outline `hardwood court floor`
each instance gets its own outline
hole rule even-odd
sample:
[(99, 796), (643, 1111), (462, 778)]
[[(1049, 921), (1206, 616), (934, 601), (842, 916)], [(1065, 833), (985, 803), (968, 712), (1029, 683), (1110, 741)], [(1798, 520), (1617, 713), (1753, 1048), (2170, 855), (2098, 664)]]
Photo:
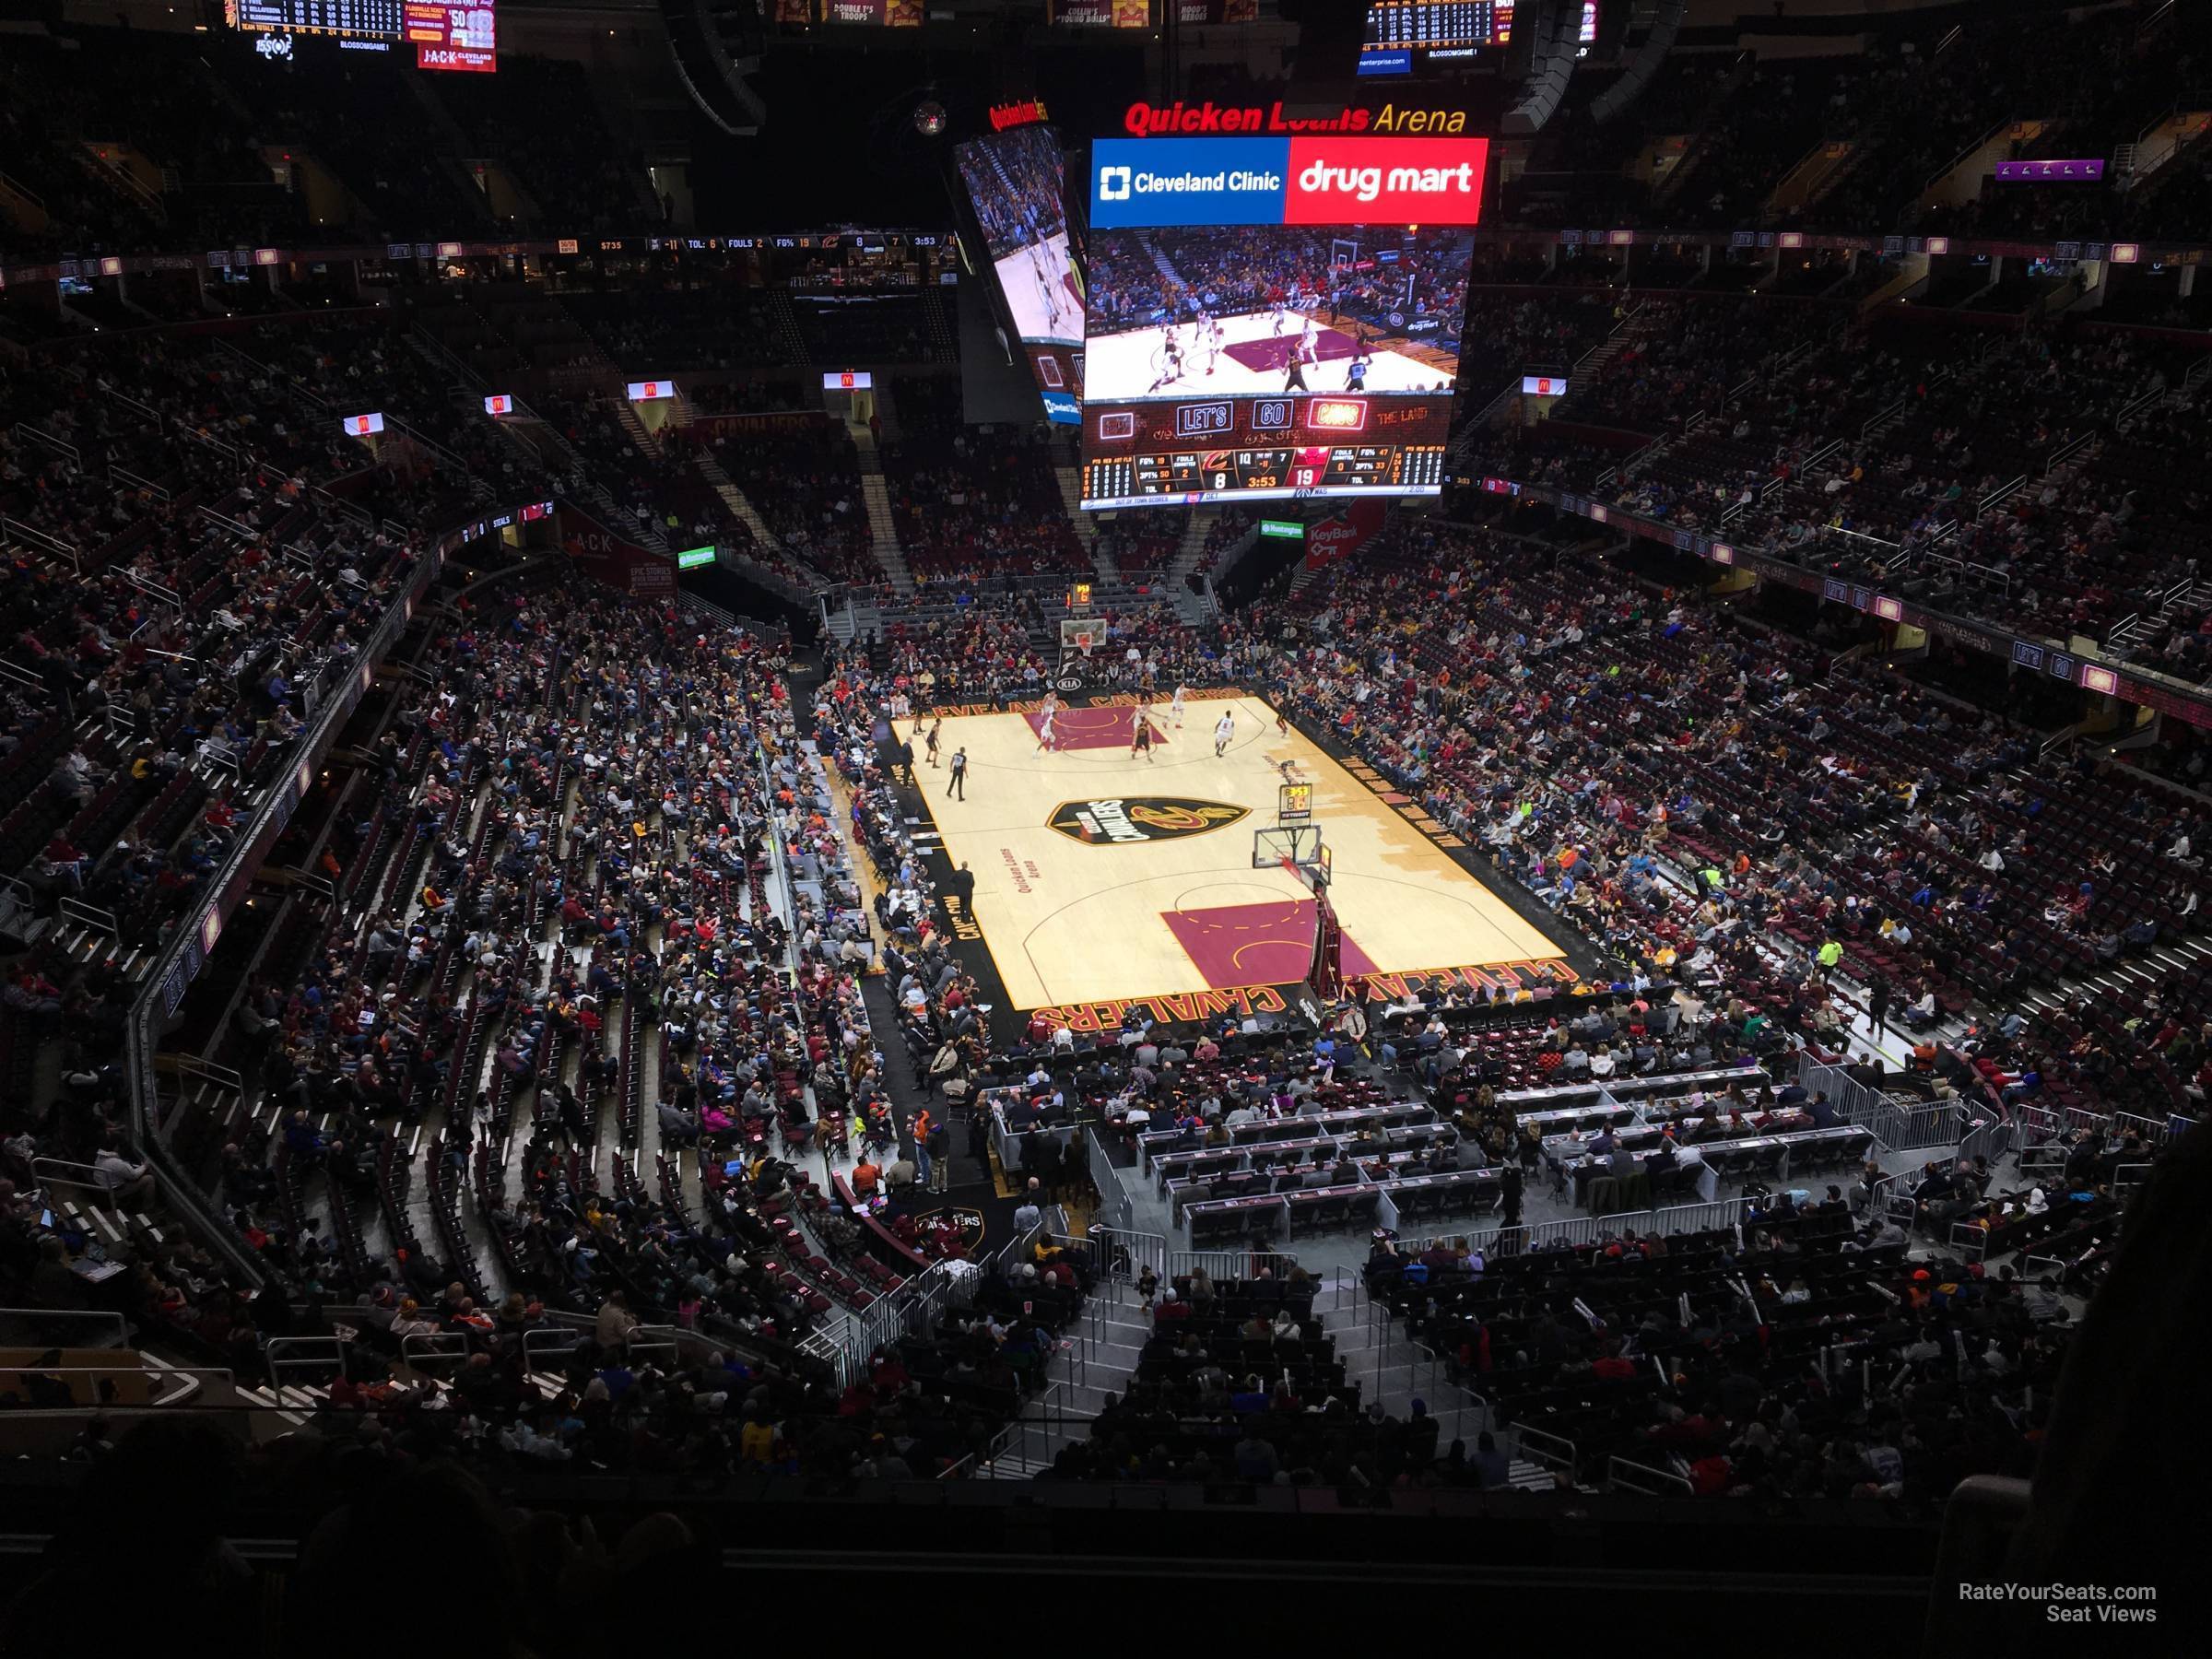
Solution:
[[(1285, 870), (1253, 868), (1253, 829), (1276, 824), (1279, 763), (1288, 758), (1314, 786), (1313, 813), (1334, 858), (1333, 895), (1345, 935), (1344, 971), (1386, 974), (1560, 960), (1565, 953), (1465, 871), (1408, 816), (1419, 808), (1357, 778), (1296, 729), (1278, 734), (1273, 707), (1255, 696), (1192, 698), (1179, 729), (1163, 701), (1153, 706), (1154, 759), (1131, 757), (1132, 708), (1064, 708), (1056, 721), (1057, 751), (1039, 753), (1034, 713), (971, 713), (944, 718), (939, 770), (925, 765), (920, 722), (899, 732), (915, 743), (917, 782), (947, 853), (975, 877), (973, 913), (1013, 1006), (1030, 1010), (1292, 983), (1303, 978), (1312, 942), (1311, 895)], [(965, 800), (948, 797), (949, 759), (962, 747), (969, 756)], [(1235, 733), (1222, 757), (1214, 755), (1214, 728), (1224, 708), (1235, 714)]]

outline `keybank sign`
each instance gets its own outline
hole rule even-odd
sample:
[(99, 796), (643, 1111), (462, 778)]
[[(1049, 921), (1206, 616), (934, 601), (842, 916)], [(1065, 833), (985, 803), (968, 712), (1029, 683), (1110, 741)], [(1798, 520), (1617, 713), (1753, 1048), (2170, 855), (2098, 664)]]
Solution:
[(1481, 207), (1488, 148), (1486, 139), (1358, 137), (1291, 137), (1257, 139), (1099, 140), (1092, 147), (1091, 223), (1096, 228), (1215, 225), (1477, 224)]

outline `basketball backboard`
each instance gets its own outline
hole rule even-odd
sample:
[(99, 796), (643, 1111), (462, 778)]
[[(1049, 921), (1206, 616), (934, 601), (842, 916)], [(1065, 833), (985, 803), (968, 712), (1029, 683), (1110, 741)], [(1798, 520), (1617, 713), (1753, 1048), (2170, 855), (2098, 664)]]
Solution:
[(1307, 870), (1323, 863), (1322, 827), (1312, 823), (1300, 823), (1255, 828), (1253, 859), (1253, 869), (1278, 867), (1287, 860)]

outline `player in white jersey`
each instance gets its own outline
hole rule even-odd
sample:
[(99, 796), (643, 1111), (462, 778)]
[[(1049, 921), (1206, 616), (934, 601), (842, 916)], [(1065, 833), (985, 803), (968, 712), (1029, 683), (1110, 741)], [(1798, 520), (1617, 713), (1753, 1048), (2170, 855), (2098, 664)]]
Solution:
[(1037, 753), (1053, 752), (1055, 745), (1054, 725), (1054, 712), (1048, 707), (1042, 713), (1038, 729), (1039, 740)]
[(1171, 702), (1171, 713), (1174, 726), (1180, 729), (1183, 724), (1186, 688), (1179, 682), (1173, 692)]
[(1041, 244), (1037, 244), (1030, 249), (1032, 269), (1039, 289), (1040, 299), (1045, 310), (1049, 323), (1056, 326), (1062, 319), (1057, 281), (1050, 270), (1051, 261)]
[(1279, 336), (1284, 331), (1288, 322), (1288, 313), (1284, 301), (1277, 300), (1272, 311), (1270, 330), (1271, 335)]
[(1225, 709), (1215, 728), (1215, 752), (1218, 759), (1222, 756), (1235, 734), (1235, 723), (1233, 711)]

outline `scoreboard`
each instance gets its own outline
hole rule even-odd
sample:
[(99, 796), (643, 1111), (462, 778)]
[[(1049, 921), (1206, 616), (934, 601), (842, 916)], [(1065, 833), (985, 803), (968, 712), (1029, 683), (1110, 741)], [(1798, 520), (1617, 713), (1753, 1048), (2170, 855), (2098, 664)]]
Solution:
[(267, 34), (323, 36), (415, 48), (418, 68), (488, 73), (496, 71), (496, 0), (226, 0), (226, 20), (237, 30)]
[[(1479, 58), (1512, 43), (1515, 23), (1516, 0), (1369, 0), (1357, 72), (1362, 76), (1403, 76), (1424, 65)], [(1583, 55), (1597, 39), (1598, 0), (1583, 0), (1577, 38)]]
[(1396, 496), (1438, 494), (1443, 478), (1443, 445), (1315, 445), (1258, 450), (1172, 451), (1091, 460), (1085, 465), (1084, 505), (1097, 508), (1314, 496)]
[(1376, 496), (1412, 497), (1441, 495), (1451, 411), (1451, 399), (1316, 394), (1085, 405), (1081, 506), (1092, 510), (1245, 500)]
[(251, 31), (326, 35), (396, 41), (401, 34), (403, 0), (226, 0), (227, 19), (234, 29)]

